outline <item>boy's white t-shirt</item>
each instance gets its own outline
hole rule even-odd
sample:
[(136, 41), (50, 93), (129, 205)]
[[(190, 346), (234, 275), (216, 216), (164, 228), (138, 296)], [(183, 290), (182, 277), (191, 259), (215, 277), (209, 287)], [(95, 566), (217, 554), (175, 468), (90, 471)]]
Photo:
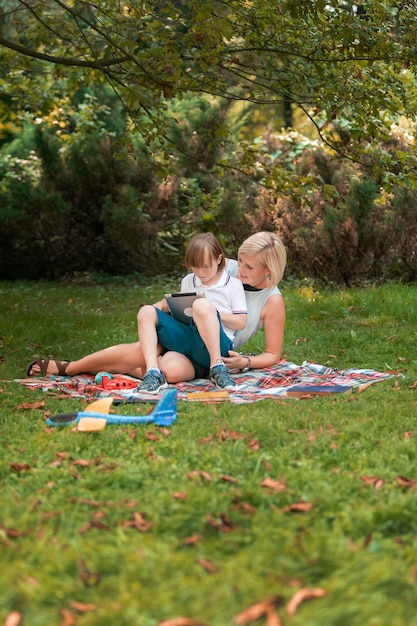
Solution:
[[(242, 282), (238, 279), (229, 275), (226, 271), (223, 271), (218, 281), (214, 285), (206, 286), (201, 281), (193, 272), (184, 277), (181, 282), (181, 292), (185, 293), (194, 291), (204, 293), (206, 298), (210, 300), (219, 312), (223, 312), (237, 314), (247, 314), (247, 309), (246, 300)], [(232, 341), (236, 331), (225, 325), (222, 321), (222, 326), (225, 333)]]

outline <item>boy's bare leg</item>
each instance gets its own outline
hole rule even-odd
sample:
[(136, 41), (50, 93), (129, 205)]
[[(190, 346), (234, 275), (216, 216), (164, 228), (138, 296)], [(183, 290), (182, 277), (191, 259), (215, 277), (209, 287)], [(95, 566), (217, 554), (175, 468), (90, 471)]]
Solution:
[(158, 321), (157, 311), (153, 305), (145, 305), (140, 309), (137, 317), (138, 327), (138, 333), (140, 340), (141, 349), (145, 365), (147, 371), (151, 368), (159, 368), (158, 359), (158, 337), (156, 328)]
[(193, 319), (201, 338), (206, 346), (210, 356), (210, 368), (222, 362), (222, 359), (220, 347), (220, 324), (215, 307), (207, 300), (202, 298), (195, 302), (193, 308)]

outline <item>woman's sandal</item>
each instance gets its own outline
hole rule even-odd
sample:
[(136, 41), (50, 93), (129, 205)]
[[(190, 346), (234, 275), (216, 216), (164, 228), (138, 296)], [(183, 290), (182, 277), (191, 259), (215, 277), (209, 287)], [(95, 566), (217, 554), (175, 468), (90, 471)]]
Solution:
[[(71, 361), (65, 361), (61, 362), (60, 360), (46, 358), (44, 359), (38, 359), (31, 362), (28, 366), (26, 372), (29, 377), (44, 375), (48, 374), (47, 370), (50, 362), (55, 363), (56, 367), (58, 371), (53, 375), (65, 376), (66, 370), (70, 362)], [(31, 372), (34, 365), (39, 365), (40, 371), (32, 374)]]

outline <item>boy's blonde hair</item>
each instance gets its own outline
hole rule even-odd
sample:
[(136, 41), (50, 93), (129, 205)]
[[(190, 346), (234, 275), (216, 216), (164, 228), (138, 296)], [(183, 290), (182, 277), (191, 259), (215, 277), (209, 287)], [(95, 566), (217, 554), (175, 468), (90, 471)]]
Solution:
[(206, 260), (206, 254), (209, 253), (209, 259), (217, 262), (217, 260), (221, 255), (221, 258), (218, 264), (218, 268), (222, 270), (225, 266), (225, 255), (220, 243), (212, 233), (206, 232), (208, 233), (199, 233), (193, 236), (186, 248), (185, 255), (185, 264), (187, 268), (196, 267), (202, 267)]
[(243, 242), (239, 248), (239, 252), (253, 256), (259, 256), (260, 263), (269, 271), (271, 283), (275, 285), (279, 283), (283, 276), (286, 265), (287, 256), (285, 247), (279, 236), (274, 232), (261, 231), (250, 236)]

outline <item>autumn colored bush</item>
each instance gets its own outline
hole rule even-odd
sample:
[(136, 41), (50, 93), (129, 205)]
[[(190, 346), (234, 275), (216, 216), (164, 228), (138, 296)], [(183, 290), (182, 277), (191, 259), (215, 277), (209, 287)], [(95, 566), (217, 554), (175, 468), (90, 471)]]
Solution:
[(261, 229), (276, 230), (282, 237), (288, 252), (288, 272), (294, 276), (315, 278), (328, 283), (344, 284), (348, 286), (374, 280), (386, 280), (392, 278), (414, 282), (417, 278), (417, 195), (398, 186), (387, 193), (374, 178), (368, 176), (358, 167), (316, 148), (296, 156), (294, 167), (296, 175), (305, 178), (309, 187), (303, 195), (290, 192), (272, 194), (266, 190), (260, 190), (257, 200), (257, 208), (249, 217), (254, 230)]

